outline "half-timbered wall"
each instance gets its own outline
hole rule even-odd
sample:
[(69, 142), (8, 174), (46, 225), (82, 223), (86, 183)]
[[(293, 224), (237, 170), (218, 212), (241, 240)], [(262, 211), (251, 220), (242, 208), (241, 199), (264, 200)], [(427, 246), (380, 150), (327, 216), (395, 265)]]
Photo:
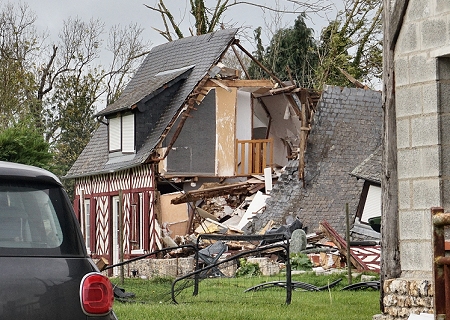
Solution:
[(111, 248), (112, 242), (112, 201), (113, 197), (119, 196), (120, 191), (122, 195), (123, 223), (123, 247), (125, 255), (131, 255), (130, 237), (131, 209), (134, 194), (142, 194), (143, 202), (144, 221), (140, 228), (144, 229), (142, 233), (144, 246), (143, 251), (152, 251), (161, 246), (161, 242), (159, 232), (159, 226), (156, 219), (154, 208), (154, 194), (155, 190), (154, 173), (151, 165), (145, 165), (113, 173), (104, 174), (84, 177), (76, 179), (75, 186), (75, 200), (74, 207), (80, 222), (83, 223), (83, 204), (86, 200), (90, 201), (91, 212), (90, 217), (91, 224), (90, 233), (91, 233), (90, 242), (91, 254), (96, 257), (102, 256), (112, 258), (112, 252)]

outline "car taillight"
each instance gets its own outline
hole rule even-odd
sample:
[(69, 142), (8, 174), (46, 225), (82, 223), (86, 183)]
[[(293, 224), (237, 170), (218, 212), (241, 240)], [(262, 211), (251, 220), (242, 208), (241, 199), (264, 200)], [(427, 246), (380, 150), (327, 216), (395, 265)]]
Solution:
[(84, 312), (88, 315), (101, 315), (106, 314), (112, 310), (113, 303), (114, 299), (114, 295), (112, 285), (107, 277), (101, 274), (97, 273), (91, 273), (86, 275), (81, 282), (80, 289), (80, 298), (82, 307)]

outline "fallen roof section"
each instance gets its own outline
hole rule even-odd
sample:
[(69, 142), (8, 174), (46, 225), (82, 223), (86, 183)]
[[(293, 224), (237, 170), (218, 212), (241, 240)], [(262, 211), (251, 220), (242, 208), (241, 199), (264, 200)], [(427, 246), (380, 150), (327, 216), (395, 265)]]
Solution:
[[(380, 272), (380, 258), (381, 248), (378, 244), (373, 246), (350, 246), (350, 259), (352, 264), (356, 267), (358, 271), (369, 271)], [(337, 247), (342, 256), (346, 256), (347, 252), (347, 243), (331, 226), (327, 221), (322, 221), (320, 224), (320, 228), (326, 235)]]

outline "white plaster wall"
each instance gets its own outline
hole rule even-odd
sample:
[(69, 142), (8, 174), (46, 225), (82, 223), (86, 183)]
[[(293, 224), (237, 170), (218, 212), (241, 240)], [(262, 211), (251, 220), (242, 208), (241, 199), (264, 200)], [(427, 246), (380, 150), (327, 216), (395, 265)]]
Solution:
[(236, 127), (236, 138), (240, 140), (250, 140), (252, 137), (252, 117), (251, 92), (237, 91), (237, 102), (236, 106), (237, 110)]

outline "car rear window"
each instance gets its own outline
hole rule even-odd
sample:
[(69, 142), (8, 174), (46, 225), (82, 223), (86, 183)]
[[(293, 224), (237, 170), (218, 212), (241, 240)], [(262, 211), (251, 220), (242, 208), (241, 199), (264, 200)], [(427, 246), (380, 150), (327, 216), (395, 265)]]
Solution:
[(0, 181), (0, 255), (44, 255), (48, 256), (75, 255), (81, 254), (80, 241), (73, 216), (66, 196), (60, 187), (55, 185), (18, 180), (20, 181)]

